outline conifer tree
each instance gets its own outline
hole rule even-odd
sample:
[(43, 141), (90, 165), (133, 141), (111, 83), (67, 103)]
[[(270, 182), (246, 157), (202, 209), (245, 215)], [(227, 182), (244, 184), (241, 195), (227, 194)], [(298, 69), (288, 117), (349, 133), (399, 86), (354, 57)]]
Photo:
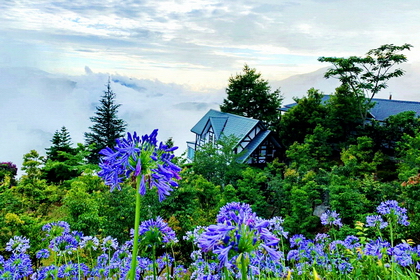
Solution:
[(115, 104), (116, 95), (111, 88), (110, 80), (108, 80), (107, 88), (100, 101), (100, 106), (97, 106), (95, 116), (90, 118), (94, 125), (88, 128), (92, 131), (85, 133), (85, 141), (87, 145), (96, 144), (89, 159), (89, 163), (99, 163), (99, 151), (108, 146), (112, 147), (115, 146), (115, 140), (124, 136), (125, 129), (127, 125), (125, 121), (117, 117), (118, 109), (122, 104)]
[(52, 146), (50, 148), (46, 148), (47, 159), (53, 160), (54, 161), (56, 160), (61, 161), (62, 159), (61, 155), (59, 154), (60, 150), (61, 152), (74, 153), (74, 149), (70, 146), (72, 146), (70, 134), (65, 126), (63, 126), (60, 131), (56, 130), (51, 141), (52, 142)]

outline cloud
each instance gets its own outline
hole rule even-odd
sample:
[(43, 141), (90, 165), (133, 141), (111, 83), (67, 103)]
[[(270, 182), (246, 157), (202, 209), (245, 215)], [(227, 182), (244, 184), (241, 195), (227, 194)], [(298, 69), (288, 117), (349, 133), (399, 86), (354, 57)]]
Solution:
[[(117, 94), (116, 102), (122, 105), (119, 109), (119, 117), (127, 121), (128, 125), (127, 131), (136, 131), (140, 134), (150, 133), (155, 128), (159, 129), (159, 140), (164, 141), (172, 136), (176, 145), (180, 146), (179, 155), (186, 149), (185, 142), (191, 139), (190, 129), (209, 108), (217, 108), (216, 104), (220, 103), (222, 96), (215, 91), (210, 95), (197, 94), (180, 85), (163, 83), (157, 80), (138, 79), (104, 73), (95, 73), (86, 65), (87, 74), (73, 76), (53, 74), (33, 68), (0, 68), (0, 119), (4, 120), (2, 126), (0, 136), (1, 161), (11, 161), (21, 167), (23, 155), (33, 149), (37, 150), (40, 154), (45, 154), (45, 148), (50, 147), (53, 133), (64, 125), (68, 129), (74, 143), (84, 143), (84, 134), (92, 124), (90, 119), (94, 114), (105, 89), (109, 77), (111, 77), (111, 88)], [(192, 104), (194, 110), (189, 110), (186, 104)], [(184, 106), (179, 104), (185, 102)]]
[[(281, 79), (294, 74), (309, 72), (322, 66), (315, 60), (320, 56), (338, 56), (361, 55), (370, 49), (386, 43), (402, 44), (407, 42), (417, 46), (420, 36), (413, 36), (420, 27), (417, 17), (420, 8), (418, 0), (408, 0), (403, 3), (388, 1), (379, 3), (359, 0), (354, 1), (314, 0), (275, 2), (268, 0), (257, 1), (211, 0), (153, 1), (149, 0), (120, 2), (115, 0), (95, 1), (45, 1), (41, 4), (35, 1), (8, 1), (3, 3), (0, 18), (0, 50), (2, 66), (26, 66), (37, 67), (51, 72), (82, 73), (83, 66), (89, 65), (98, 71), (110, 73), (117, 70), (121, 75), (150, 79), (156, 78), (167, 83), (174, 82), (198, 87), (220, 87), (226, 84), (226, 74), (236, 72), (246, 62), (258, 68), (269, 68)], [(413, 49), (409, 59), (420, 59), (420, 50)], [(16, 53), (22, 54), (21, 58)]]

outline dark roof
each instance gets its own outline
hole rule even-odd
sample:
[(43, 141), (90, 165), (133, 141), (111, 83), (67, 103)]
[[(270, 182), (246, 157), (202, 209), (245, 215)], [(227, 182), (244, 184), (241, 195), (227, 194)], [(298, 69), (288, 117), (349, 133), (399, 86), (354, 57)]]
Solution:
[[(420, 102), (412, 101), (395, 100), (374, 98), (372, 100), (373, 104), (374, 102), (374, 107), (369, 111), (370, 115), (375, 119), (379, 121), (383, 121), (390, 116), (395, 115), (402, 112), (409, 111), (414, 111), (418, 117), (420, 114)], [(286, 112), (290, 109), (297, 105), (297, 103), (292, 103), (284, 106), (281, 110)], [(330, 95), (324, 95), (321, 101), (325, 104), (330, 98)]]

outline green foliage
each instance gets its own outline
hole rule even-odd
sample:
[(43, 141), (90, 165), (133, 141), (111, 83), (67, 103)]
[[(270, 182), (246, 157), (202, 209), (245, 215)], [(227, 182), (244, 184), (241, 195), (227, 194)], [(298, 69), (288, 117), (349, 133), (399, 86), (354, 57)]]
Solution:
[(11, 186), (16, 184), (15, 176), (17, 175), (17, 169), (16, 165), (11, 162), (0, 162), (0, 183), (3, 184)]
[(270, 217), (272, 213), (272, 208), (271, 208), (268, 200), (270, 197), (270, 193), (268, 189), (267, 181), (267, 177), (265, 173), (258, 169), (248, 167), (242, 171), (241, 178), (237, 182), (237, 196), (239, 200), (248, 204), (251, 205), (252, 209), (256, 212), (258, 216), (266, 218)]
[(420, 173), (420, 134), (417, 132), (415, 136), (411, 136), (407, 134), (402, 137), (402, 141), (398, 142), (398, 146), (397, 150), (399, 155), (399, 162), (398, 167), (399, 179), (403, 181), (407, 181), (411, 177), (416, 175)]
[(237, 154), (234, 153), (234, 147), (236, 147), (238, 140), (235, 136), (231, 135), (232, 136), (223, 136), (215, 143), (210, 142), (201, 147), (195, 152), (195, 156), (193, 164), (193, 169), (196, 174), (200, 174), (206, 179), (214, 184), (224, 186), (228, 184), (234, 184), (242, 169), (245, 165), (240, 163), (239, 160), (242, 155), (241, 153)]
[(75, 148), (70, 152), (58, 151), (58, 155), (60, 156), (60, 160), (47, 159), (43, 168), (43, 178), (47, 179), (48, 182), (58, 183), (62, 183), (67, 180), (70, 180), (80, 175), (84, 172), (88, 170), (98, 170), (98, 166), (95, 164), (87, 164), (87, 158), (91, 155), (90, 147), (86, 147), (78, 142), (77, 148)]
[(271, 129), (275, 130), (278, 128), (280, 116), (279, 110), (283, 98), (282, 98), (278, 89), (273, 92), (272, 93), (268, 81), (261, 78), (261, 74), (256, 72), (256, 69), (251, 68), (245, 64), (243, 69), (243, 73), (229, 78), (229, 84), (226, 89), (227, 97), (219, 108), (223, 112), (230, 113), (259, 120), (263, 122)]
[(133, 228), (135, 213), (135, 189), (127, 186), (121, 189), (121, 191), (117, 191), (111, 192), (107, 189), (97, 194), (99, 205), (99, 212), (101, 216), (101, 223), (99, 232), (103, 236), (112, 236), (117, 238), (121, 243), (130, 239), (130, 229)]
[(98, 231), (101, 223), (101, 219), (99, 211), (100, 208), (97, 199), (95, 199), (95, 193), (91, 194), (86, 192), (86, 186), (83, 182), (73, 181), (71, 185), (71, 188), (65, 196), (63, 202), (64, 211), (66, 211), (67, 220), (73, 229), (80, 231), (87, 235), (95, 235)]
[(302, 143), (307, 135), (312, 133), (317, 125), (323, 125), (327, 115), (327, 110), (324, 104), (322, 104), (322, 100), (323, 94), (313, 88), (307, 91), (307, 96), (299, 99), (297, 97), (294, 101), (298, 104), (292, 108), (283, 115), (281, 121), (280, 139), (287, 148), (296, 142)]
[(344, 165), (340, 168), (343, 174), (352, 178), (358, 177), (362, 177), (365, 175), (369, 175), (373, 174), (377, 172), (377, 167), (384, 161), (384, 156), (381, 152), (377, 152), (373, 151), (374, 143), (372, 139), (366, 136), (362, 136), (357, 138), (357, 144), (351, 145), (346, 149), (343, 150), (341, 154), (341, 159)]
[(92, 149), (92, 153), (89, 158), (90, 163), (99, 163), (99, 151), (106, 147), (111, 147), (115, 146), (115, 140), (122, 137), (125, 131), (127, 125), (124, 120), (118, 118), (117, 113), (118, 113), (118, 109), (121, 105), (115, 103), (116, 94), (111, 90), (110, 80), (108, 80), (107, 89), (104, 93), (100, 102), (101, 105), (96, 107), (96, 111), (95, 116), (90, 118), (93, 124), (90, 128), (91, 132), (86, 132), (85, 137), (86, 145), (89, 146), (95, 143), (95, 148)]
[(302, 144), (296, 142), (290, 146), (286, 153), (288, 160), (290, 160), (290, 167), (297, 169), (301, 172), (306, 172), (310, 170), (315, 170), (319, 168), (324, 168), (328, 166), (329, 160), (332, 154), (332, 148), (330, 144), (329, 145), (329, 140), (332, 134), (329, 129), (325, 128), (318, 124), (314, 129), (313, 134), (307, 134)]
[(352, 142), (360, 127), (364, 121), (360, 116), (360, 114), (357, 109), (364, 101), (364, 97), (356, 96), (350, 94), (350, 88), (346, 85), (342, 85), (336, 89), (335, 92), (330, 98), (326, 104), (327, 114), (324, 126), (330, 129), (331, 133), (331, 138), (332, 148), (335, 150), (339, 150), (344, 146)]

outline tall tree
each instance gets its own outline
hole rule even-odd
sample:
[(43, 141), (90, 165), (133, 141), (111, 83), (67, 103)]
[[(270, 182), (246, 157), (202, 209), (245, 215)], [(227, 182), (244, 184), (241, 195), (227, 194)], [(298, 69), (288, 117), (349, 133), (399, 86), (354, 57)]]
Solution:
[(243, 74), (238, 74), (229, 78), (229, 84), (226, 90), (227, 96), (220, 108), (222, 112), (230, 113), (239, 115), (260, 120), (266, 124), (269, 128), (274, 129), (278, 128), (280, 117), (280, 113), (279, 109), (283, 99), (278, 88), (272, 93), (268, 81), (261, 78), (261, 74), (256, 72), (256, 69), (250, 68), (246, 63), (243, 69)]
[(335, 77), (339, 79), (343, 85), (348, 86), (352, 95), (364, 97), (359, 104), (358, 109), (360, 116), (363, 120), (366, 118), (370, 103), (376, 94), (387, 87), (387, 81), (392, 78), (404, 75), (404, 71), (398, 68), (391, 70), (394, 66), (407, 61), (406, 55), (399, 53), (405, 50), (409, 50), (413, 45), (407, 44), (400, 46), (396, 46), (392, 44), (387, 44), (379, 47), (379, 48), (370, 50), (365, 57), (352, 56), (348, 58), (326, 57), (321, 57), (317, 60), (321, 62), (329, 62), (334, 66), (325, 73), (325, 78)]
[(116, 95), (111, 88), (110, 80), (108, 80), (107, 89), (104, 93), (100, 102), (101, 105), (96, 107), (96, 115), (90, 118), (94, 125), (88, 128), (92, 131), (85, 133), (85, 141), (87, 145), (96, 144), (89, 159), (90, 163), (99, 163), (99, 151), (108, 146), (113, 147), (116, 139), (123, 137), (127, 123), (122, 119), (118, 118), (117, 113), (121, 104), (115, 104)]

